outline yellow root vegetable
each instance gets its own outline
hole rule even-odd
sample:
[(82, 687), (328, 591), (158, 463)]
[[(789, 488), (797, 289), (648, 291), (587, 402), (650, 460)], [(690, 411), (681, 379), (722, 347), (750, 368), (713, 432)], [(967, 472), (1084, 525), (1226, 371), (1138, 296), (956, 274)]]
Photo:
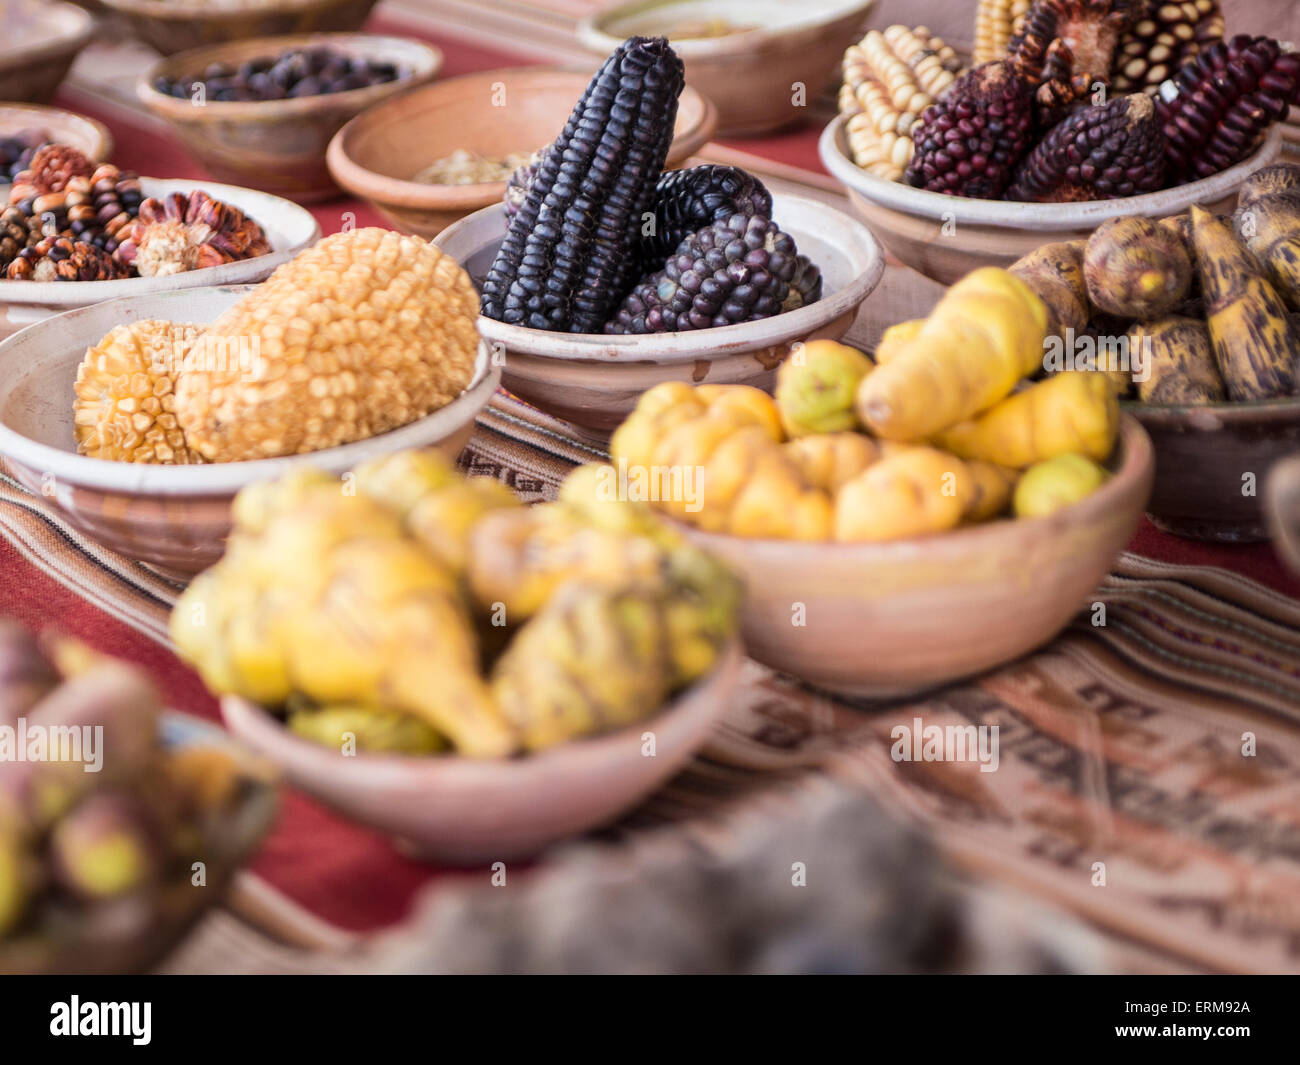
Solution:
[(859, 425), (854, 410), (854, 397), (859, 383), (872, 369), (872, 362), (857, 349), (828, 340), (815, 340), (799, 346), (781, 366), (778, 373), (775, 398), (785, 432), (792, 438), (821, 433), (829, 433), (855, 429)]
[(1023, 474), (1014, 494), (1014, 507), (1017, 518), (1029, 518), (1047, 516), (1088, 496), (1101, 487), (1110, 476), (1106, 470), (1085, 456), (1075, 453), (1066, 453), (1036, 464)]
[(892, 441), (916, 441), (928, 438), (991, 407), (1010, 393), (1018, 381), (1042, 367), (1048, 320), (1046, 305), (1023, 281), (1004, 270), (988, 267), (972, 272), (949, 289), (913, 340), (861, 381), (856, 400), (859, 418), (873, 434)]
[(1077, 240), (1069, 242), (1058, 242), (1045, 245), (1019, 260), (1009, 268), (1010, 272), (1027, 283), (1045, 303), (1049, 313), (1048, 333), (1064, 337), (1069, 329), (1081, 334), (1087, 327), (1091, 311), (1083, 269), (1085, 241)]
[(887, 363), (918, 335), (925, 324), (926, 319), (914, 319), (895, 324), (884, 331), (873, 354), (875, 363), (879, 366)]
[(841, 488), (835, 499), (834, 538), (840, 541), (885, 541), (932, 534), (955, 528), (962, 520), (965, 503), (960, 485), (964, 463), (945, 452), (930, 447), (916, 447), (899, 450), (871, 466)]
[(1018, 471), (992, 463), (980, 461), (965, 462), (965, 476), (957, 476), (963, 504), (963, 521), (975, 523), (986, 521), (999, 515), (1007, 509), (1020, 476)]
[(833, 493), (881, 457), (881, 446), (867, 435), (854, 432), (841, 432), (801, 437), (784, 444), (784, 451), (793, 460), (807, 482), (814, 487)]
[(1021, 470), (1042, 460), (1073, 451), (1104, 461), (1113, 449), (1118, 429), (1118, 400), (1106, 374), (1075, 372), (1058, 374), (1014, 394), (984, 414), (936, 436), (935, 443), (963, 458), (996, 463)]

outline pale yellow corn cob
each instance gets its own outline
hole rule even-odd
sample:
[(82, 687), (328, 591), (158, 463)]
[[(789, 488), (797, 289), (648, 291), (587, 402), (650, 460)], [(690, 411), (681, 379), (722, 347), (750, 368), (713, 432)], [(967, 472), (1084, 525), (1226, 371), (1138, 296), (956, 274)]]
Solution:
[(1031, 5), (1031, 0), (979, 0), (976, 14), (974, 60), (978, 64), (1000, 59), (1005, 56), (1010, 39), (1019, 29)]

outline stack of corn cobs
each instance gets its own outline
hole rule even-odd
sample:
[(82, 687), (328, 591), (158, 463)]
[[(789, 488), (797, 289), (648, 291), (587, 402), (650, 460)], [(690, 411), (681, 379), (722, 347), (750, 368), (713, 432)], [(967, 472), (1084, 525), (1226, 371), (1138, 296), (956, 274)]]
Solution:
[(510, 179), (505, 202), (510, 227), (482, 288), (483, 315), (502, 322), (541, 330), (580, 333), (640, 334), (698, 330), (760, 320), (816, 301), (821, 295), (821, 274), (772, 219), (772, 197), (757, 179), (737, 168), (713, 166), (663, 173), (684, 80), (683, 64), (664, 38), (631, 38), (617, 49), (591, 81), (559, 137)]
[(1226, 40), (1218, 0), (981, 0), (977, 12), (975, 66), (965, 71), (953, 51), (927, 30), (895, 26), (871, 33), (845, 53), (840, 101), (851, 158), (867, 172), (927, 190), (965, 197), (1040, 202), (1067, 202), (1123, 197), (1180, 185), (1220, 172), (1250, 155), (1271, 125), (1284, 120), (1300, 94), (1300, 55), (1269, 37), (1237, 36)]

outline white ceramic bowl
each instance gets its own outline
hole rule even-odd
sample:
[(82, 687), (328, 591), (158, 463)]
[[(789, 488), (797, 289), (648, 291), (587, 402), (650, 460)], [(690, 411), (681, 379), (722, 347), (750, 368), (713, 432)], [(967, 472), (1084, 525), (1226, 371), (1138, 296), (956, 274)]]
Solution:
[(312, 213), (295, 203), (260, 191), (198, 180), (142, 178), (142, 191), (149, 197), (161, 197), (174, 192), (187, 193), (199, 190), (239, 208), (261, 225), (271, 243), (272, 253), (255, 258), (166, 277), (140, 277), (109, 281), (83, 282), (41, 282), (0, 280), (0, 302), (9, 326), (0, 321), (0, 336), (61, 312), (124, 297), (144, 297), (179, 290), (226, 285), (239, 285), (263, 281), (274, 269), (317, 241), (322, 232)]
[(844, 186), (857, 213), (896, 258), (936, 281), (949, 285), (976, 268), (989, 265), (1004, 267), (1046, 243), (1084, 238), (1108, 219), (1129, 216), (1156, 218), (1179, 214), (1196, 204), (1221, 213), (1232, 211), (1241, 182), (1256, 170), (1276, 162), (1282, 150), (1282, 129), (1274, 125), (1257, 151), (1238, 164), (1209, 178), (1161, 191), (1117, 199), (1070, 203), (1037, 204), (971, 199), (927, 191), (872, 175), (852, 162), (845, 138), (846, 119), (840, 115), (825, 128), (819, 142), (819, 154), (826, 167)]
[[(560, 840), (610, 822), (665, 783), (703, 745), (727, 707), (742, 661), (739, 641), (732, 642), (713, 671), (649, 719), (606, 735), (572, 741), (543, 751), (510, 760), (478, 760), (455, 757), (360, 754), (350, 757), (295, 735), (263, 707), (230, 695), (221, 700), (225, 724), (247, 747), (279, 766), (291, 784), (331, 805), (346, 816), (395, 837), (405, 849), (423, 858), (468, 864), (527, 857)], [(646, 731), (654, 733), (656, 751), (651, 758), (644, 753)]]
[(0, 453), (15, 478), (32, 491), (46, 494), (81, 533), (127, 556), (173, 574), (189, 575), (208, 567), (221, 556), (230, 526), (230, 502), (245, 484), (277, 478), (295, 467), (310, 467), (341, 474), (370, 459), (404, 449), (435, 447), (451, 456), (458, 455), (472, 433), (476, 416), (499, 386), (500, 368), (492, 364), (487, 347), (481, 346), (474, 379), (468, 389), (448, 406), (408, 425), (368, 440), (304, 455), (253, 461), (193, 466), (132, 464), (85, 457), (76, 454), (72, 412), (75, 375), (86, 350), (119, 324), (150, 318), (208, 323), (250, 291), (250, 286), (186, 290), (131, 297), (77, 310), (43, 321), (0, 343)]
[[(584, 428), (606, 433), (616, 428), (634, 408), (642, 392), (665, 380), (681, 380), (693, 383), (748, 384), (771, 389), (777, 368), (796, 343), (816, 338), (838, 339), (848, 331), (861, 304), (877, 285), (885, 268), (882, 250), (866, 226), (820, 201), (776, 194), (774, 198), (774, 220), (793, 237), (799, 250), (819, 265), (823, 276), (823, 297), (814, 304), (761, 321), (705, 330), (640, 336), (556, 333), (505, 324), (480, 316), (480, 334), (504, 355), (504, 387), (541, 409)], [(439, 235), (434, 242), (464, 266), (478, 285), (488, 272), (508, 226), (502, 208), (496, 205), (468, 216)]]

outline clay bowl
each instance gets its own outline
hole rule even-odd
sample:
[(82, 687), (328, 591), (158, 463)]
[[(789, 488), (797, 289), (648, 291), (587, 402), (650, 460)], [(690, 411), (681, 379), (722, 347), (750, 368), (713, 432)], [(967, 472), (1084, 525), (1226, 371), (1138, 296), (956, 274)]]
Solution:
[(147, 196), (161, 197), (173, 192), (187, 193), (199, 189), (242, 210), (262, 226), (272, 245), (271, 254), (201, 270), (164, 277), (142, 277), (100, 282), (56, 282), (0, 281), (0, 337), (65, 311), (127, 296), (139, 297), (192, 288), (253, 283), (266, 279), (276, 268), (319, 240), (321, 230), (313, 215), (299, 205), (258, 191), (190, 179), (166, 180), (143, 178), (141, 187)]
[[(315, 202), (339, 195), (325, 158), (331, 139), (350, 120), (368, 108), (433, 79), (442, 67), (443, 55), (437, 48), (400, 37), (339, 33), (246, 40), (188, 51), (159, 62), (139, 77), (136, 94), (150, 112), (166, 121), (190, 153), (214, 176), (304, 202)], [(212, 63), (234, 64), (277, 55), (289, 49), (326, 44), (350, 55), (395, 63), (403, 73), (396, 81), (350, 91), (294, 99), (254, 102), (205, 102), (202, 106), (161, 93), (153, 86), (157, 78), (195, 78)]]
[(188, 866), (180, 879), (159, 886), (154, 917), (146, 929), (138, 929), (139, 920), (128, 911), (51, 918), (49, 931), (36, 930), (0, 942), (0, 974), (119, 974), (145, 971), (160, 962), (178, 944), (205, 912), (222, 903), (238, 869), (251, 855), (272, 826), (278, 806), (276, 772), (264, 760), (253, 757), (218, 726), (179, 713), (167, 712), (161, 718), (160, 729), (163, 745), (174, 750), (194, 746), (220, 749), (234, 756), (247, 780), (242, 798), (214, 832), (204, 855), (207, 880), (204, 890), (194, 890)]
[(481, 349), (473, 382), (461, 396), (446, 407), (404, 427), (364, 441), (301, 456), (198, 466), (169, 466), (120, 463), (77, 455), (71, 414), (76, 370), (87, 348), (119, 324), (150, 318), (207, 323), (240, 299), (252, 286), (237, 286), (157, 293), (120, 299), (73, 311), (34, 325), (0, 344), (0, 454), (14, 477), (31, 491), (45, 494), (79, 532), (129, 558), (146, 563), (169, 574), (192, 576), (220, 558), (230, 526), (230, 503), (245, 484), (272, 479), (303, 466), (340, 474), (369, 459), (410, 448), (435, 448), (456, 457), (473, 432), (475, 417), (495, 391), (501, 375), (485, 346)]
[(1122, 404), (1146, 428), (1155, 448), (1156, 479), (1148, 510), (1152, 522), (1165, 531), (1188, 538), (1231, 543), (1254, 542), (1270, 539), (1262, 504), (1266, 479), (1273, 465), (1300, 450), (1300, 399), (1291, 398), (1257, 403), (1225, 403), (1202, 406), (1151, 406), (1135, 402)]
[[(868, 229), (834, 208), (814, 200), (775, 194), (774, 218), (795, 240), (799, 251), (818, 263), (823, 273), (823, 296), (817, 303), (762, 321), (699, 331), (647, 336), (616, 336), (555, 333), (508, 325), (480, 317), (480, 334), (504, 356), (503, 384), (520, 398), (597, 436), (614, 430), (634, 408), (641, 394), (661, 381), (680, 380), (692, 383), (747, 384), (772, 390), (777, 369), (794, 344), (816, 338), (838, 339), (848, 331), (861, 304), (878, 284), (884, 269), (883, 253)], [(462, 264), (478, 284), (487, 273), (507, 228), (504, 213), (495, 206), (469, 216), (440, 235), (435, 242)]]
[(1296, 574), (1300, 576), (1300, 453), (1278, 463), (1272, 468), (1265, 485), (1265, 515), (1278, 553)]
[(961, 198), (917, 189), (901, 182), (888, 181), (865, 172), (851, 161), (845, 140), (845, 119), (840, 115), (825, 128), (819, 143), (820, 158), (831, 173), (842, 183), (855, 210), (895, 258), (940, 283), (951, 284), (979, 266), (1005, 267), (1046, 243), (1086, 238), (1102, 223), (1113, 218), (1131, 216), (1158, 218), (1182, 213), (1195, 203), (1218, 213), (1229, 213), (1235, 208), (1237, 191), (1248, 174), (1277, 161), (1282, 149), (1282, 130), (1275, 124), (1256, 153), (1235, 166), (1209, 178), (1167, 190), (1119, 199), (1065, 204), (1030, 204)]
[[(42, 132), (48, 141), (75, 147), (93, 161), (104, 162), (111, 156), (114, 144), (110, 130), (100, 122), (64, 109), (35, 104), (0, 103), (0, 137), (12, 136), (28, 131)], [(0, 181), (0, 202), (6, 202), (11, 184)]]
[[(877, 0), (803, 0), (795, 5), (785, 0), (635, 0), (584, 17), (577, 26), (580, 43), (604, 57), (630, 36), (668, 36), (685, 65), (687, 82), (717, 105), (719, 136), (755, 137), (797, 123), (808, 115), (807, 107), (794, 103), (794, 84), (805, 85), (807, 99), (814, 99), (836, 71), (846, 48), (861, 37), (865, 23)], [(689, 24), (709, 23), (717, 19), (745, 31), (716, 37), (682, 36)]]
[[(652, 718), (610, 734), (572, 741), (550, 749), (509, 760), (479, 760), (447, 756), (405, 756), (360, 753), (350, 757), (294, 735), (265, 708), (234, 696), (223, 697), (221, 707), (226, 726), (247, 746), (279, 767), (292, 785), (330, 805), (345, 816), (394, 837), (404, 850), (426, 859), (467, 865), (528, 857), (561, 840), (612, 822), (670, 779), (705, 742), (726, 709), (743, 660), (738, 641), (731, 644), (712, 673), (678, 696)], [(642, 753), (647, 730), (655, 735), (655, 757)]]
[(346, 32), (359, 30), (369, 16), (378, 0), (244, 0), (215, 5), (209, 0), (100, 0), (104, 6), (122, 17), (135, 35), (165, 56), (203, 46), (270, 36), (324, 32)]
[[(1125, 416), (1112, 468), (1116, 474), (1094, 495), (1045, 519), (997, 521), (931, 537), (879, 544), (806, 543), (747, 539), (686, 529), (692, 539), (731, 566), (747, 583), (741, 633), (748, 653), (757, 660), (827, 690), (879, 699), (909, 695), (999, 666), (1051, 641), (1083, 606), (1131, 538), (1150, 492), (1154, 467), (1151, 442), (1137, 421)], [(805, 626), (791, 625), (793, 605), (804, 605)]]
[(47, 0), (11, 0), (4, 5), (3, 42), (0, 46), (0, 101), (47, 103), (51, 100), (79, 52), (93, 39), (96, 20), (86, 11), (69, 3)]
[[(377, 106), (349, 122), (329, 144), (328, 163), (335, 181), (350, 193), (368, 201), (398, 229), (430, 239), (471, 212), (502, 203), (506, 181), (458, 186), (432, 185), (411, 180), (421, 169), (461, 148), (495, 159), (517, 152), (529, 153), (550, 143), (559, 133), (591, 78), (588, 73), (546, 68), (519, 68), (467, 75), (430, 85)], [(711, 103), (689, 87), (680, 97), (675, 136), (668, 158), (668, 168), (678, 167), (710, 140), (717, 120)], [(507, 106), (493, 106), (504, 91)]]

